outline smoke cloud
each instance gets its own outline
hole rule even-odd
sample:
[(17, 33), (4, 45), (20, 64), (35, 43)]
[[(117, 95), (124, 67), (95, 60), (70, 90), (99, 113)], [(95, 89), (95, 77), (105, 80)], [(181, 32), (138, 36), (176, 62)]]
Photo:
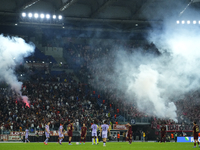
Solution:
[[(197, 26), (188, 26), (175, 25), (175, 19), (173, 25), (169, 23), (165, 23), (162, 31), (153, 29), (149, 32), (147, 39), (149, 43), (153, 42), (161, 54), (159, 57), (147, 51), (149, 53), (142, 53), (146, 50), (142, 48), (138, 48), (131, 52), (124, 48), (113, 48), (112, 53), (100, 59), (93, 62), (91, 71), (97, 82), (100, 87), (101, 89), (112, 90), (116, 93), (120, 93), (128, 101), (134, 101), (139, 110), (146, 113), (151, 116), (156, 116), (160, 118), (172, 119), (177, 121), (176, 107), (174, 103), (177, 100), (186, 93), (199, 89), (200, 75), (200, 54), (199, 50), (200, 46), (200, 32)], [(94, 69), (99, 70), (95, 73)]]
[[(2, 35), (0, 35), (0, 79), (1, 81), (5, 81), (14, 91), (20, 95), (21, 95), (21, 91), (20, 91), (22, 86), (22, 82), (19, 82), (16, 75), (15, 74), (14, 70), (17, 64), (21, 63), (23, 62), (23, 58), (29, 56), (33, 51), (34, 53), (35, 46), (32, 44), (27, 44), (22, 38), (14, 37), (6, 37)], [(25, 100), (24, 101), (28, 102), (27, 98), (25, 97), (21, 97)]]

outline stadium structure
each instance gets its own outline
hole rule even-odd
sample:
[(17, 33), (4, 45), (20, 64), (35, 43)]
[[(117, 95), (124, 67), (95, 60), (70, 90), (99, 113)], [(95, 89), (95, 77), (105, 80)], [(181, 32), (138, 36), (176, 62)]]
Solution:
[[(130, 84), (138, 79), (140, 74), (134, 76), (134, 80), (125, 84), (126, 73), (135, 70), (131, 70), (132, 64), (128, 70), (124, 70), (133, 60), (137, 60), (133, 66), (137, 68), (141, 62), (137, 59), (142, 59), (141, 64), (150, 63), (151, 59), (159, 60), (164, 55), (169, 57), (170, 53), (160, 48), (156, 42), (160, 43), (161, 39), (156, 35), (169, 30), (165, 29), (170, 27), (169, 31), (178, 30), (182, 27), (187, 30), (199, 30), (200, 24), (199, 9), (200, 11), (200, 0), (162, 0), (0, 0), (0, 28), (1, 38), (11, 39), (14, 37), (25, 39), (25, 43), (33, 43), (29, 45), (35, 45), (34, 51), (21, 55), (16, 55), (20, 59), (13, 57), (7, 57), (4, 52), (5, 47), (0, 40), (0, 64), (0, 82), (0, 134), (0, 141), (24, 141), (25, 129), (29, 129), (30, 141), (44, 141), (44, 132), (45, 124), (50, 120), (51, 136), (50, 141), (57, 141), (58, 133), (58, 129), (61, 122), (65, 122), (64, 129), (67, 130), (67, 126), (70, 120), (73, 120), (75, 129), (73, 141), (80, 141), (80, 128), (84, 122), (88, 129), (87, 141), (91, 141), (90, 125), (95, 120), (99, 126), (106, 120), (108, 121), (111, 131), (110, 141), (117, 141), (117, 134), (120, 133), (120, 141), (122, 141), (124, 132), (127, 131), (127, 123), (132, 124), (133, 139), (137, 141), (144, 140), (159, 141), (161, 124), (165, 124), (167, 129), (167, 141), (175, 140), (174, 134), (191, 136), (192, 126), (191, 122), (196, 119), (199, 124), (199, 111), (194, 115), (193, 108), (188, 106), (191, 101), (197, 110), (199, 103), (199, 88), (194, 84), (192, 80), (199, 81), (196, 72), (190, 76), (188, 74), (184, 79), (187, 81), (188, 85), (181, 84), (186, 90), (175, 89), (173, 93), (175, 100), (169, 96), (161, 105), (165, 105), (166, 115), (157, 114), (153, 110), (157, 107), (156, 103), (147, 101), (145, 108), (140, 105), (137, 91), (131, 95), (125, 92), (136, 86), (129, 87)], [(21, 89), (17, 91), (14, 84), (6, 73), (11, 74), (13, 78), (18, 78), (15, 81), (22, 83)], [(176, 109), (171, 110), (177, 115), (168, 115), (168, 107), (172, 107), (168, 101), (172, 101)], [(129, 60), (122, 68), (116, 68), (115, 63), (120, 66), (121, 62), (115, 61), (125, 57), (122, 61)], [(153, 69), (158, 69), (158, 73), (163, 74), (160, 66)], [(170, 59), (161, 62), (164, 67)], [(165, 88), (165, 82), (159, 82), (162, 88)], [(29, 99), (25, 101), (21, 95), (26, 95)], [(129, 58), (128, 55), (136, 55), (137, 57)], [(195, 56), (195, 64), (199, 63)], [(182, 76), (182, 73), (172, 75)], [(160, 96), (162, 100), (165, 95), (161, 92), (164, 96)], [(124, 74), (116, 74), (122, 71)], [(18, 41), (13, 38), (12, 42)], [(166, 38), (170, 37), (168, 32)], [(124, 55), (123, 51), (129, 53)], [(151, 79), (146, 81), (152, 83)], [(142, 105), (146, 102), (141, 101)], [(181, 96), (176, 93), (180, 92)], [(38, 133), (39, 138), (35, 135)], [(142, 57), (148, 61), (144, 61)], [(115, 83), (119, 81), (119, 85)], [(15, 63), (10, 63), (14, 60)], [(6, 71), (11, 70), (11, 73)]]

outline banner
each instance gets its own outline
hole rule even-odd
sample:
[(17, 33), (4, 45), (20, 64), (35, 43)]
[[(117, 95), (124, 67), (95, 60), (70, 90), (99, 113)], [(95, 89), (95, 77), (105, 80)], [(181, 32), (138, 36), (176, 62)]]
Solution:
[(127, 126), (125, 125), (121, 125), (113, 124), (113, 130), (128, 130)]
[[(21, 136), (25, 136), (25, 131), (20, 132), (18, 131), (14, 131), (10, 132), (9, 136), (19, 136), (21, 133)], [(39, 136), (40, 136), (44, 135), (44, 131), (40, 131), (38, 132)], [(35, 133), (29, 133), (29, 136), (35, 136)]]
[[(9, 136), (19, 136), (21, 132), (21, 137), (22, 136), (25, 136), (25, 132), (23, 130), (22, 132), (17, 131), (14, 131), (10, 132)], [(56, 131), (50, 131), (50, 136), (58, 136), (59, 135), (58, 131), (54, 130)], [(39, 136), (43, 136), (44, 135), (44, 131), (40, 131), (38, 132)], [(29, 133), (29, 136), (35, 136), (35, 133)], [(68, 132), (66, 131), (63, 133), (65, 134)]]
[(8, 140), (13, 140), (11, 141), (16, 140), (18, 141), (21, 140), (19, 136), (10, 136), (9, 135)]
[(179, 132), (183, 132), (181, 131), (188, 132), (192, 132), (193, 128), (193, 125), (166, 125), (166, 128), (167, 132), (176, 132), (174, 131)]
[(1, 134), (0, 137), (0, 139), (4, 141), (8, 141), (8, 136), (4, 134), (5, 135)]
[[(192, 137), (177, 137), (177, 142), (194, 142), (194, 138)], [(199, 143), (200, 141), (200, 136), (198, 139)]]
[[(183, 132), (181, 131), (188, 132), (192, 132), (193, 126), (194, 125), (185, 125), (177, 124), (173, 124), (171, 125), (165, 125), (166, 127), (166, 131), (169, 132)], [(154, 123), (153, 124), (152, 122), (151, 127), (157, 130), (160, 130), (161, 126), (161, 125)]]
[(61, 47), (45, 47), (44, 50), (45, 55), (50, 55), (50, 56), (62, 58), (63, 56), (63, 48)]
[(25, 64), (29, 67), (34, 67), (38, 69), (42, 69), (50, 67), (49, 66), (49, 64), (47, 63), (27, 63)]

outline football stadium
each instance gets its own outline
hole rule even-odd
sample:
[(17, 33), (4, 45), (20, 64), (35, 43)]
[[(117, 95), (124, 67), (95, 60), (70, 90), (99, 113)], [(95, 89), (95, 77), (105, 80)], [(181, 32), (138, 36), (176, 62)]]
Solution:
[(31, 150), (62, 150), (70, 148), (76, 150), (103, 149), (116, 150), (120, 149), (150, 150), (169, 149), (173, 150), (199, 148), (200, 132), (199, 133), (200, 117), (200, 16), (200, 0), (0, 0), (0, 150), (20, 150), (24, 149)]

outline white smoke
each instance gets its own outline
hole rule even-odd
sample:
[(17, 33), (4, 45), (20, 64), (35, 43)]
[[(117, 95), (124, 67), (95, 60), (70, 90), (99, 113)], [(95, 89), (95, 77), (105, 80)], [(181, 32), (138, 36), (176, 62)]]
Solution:
[(22, 86), (22, 82), (19, 82), (15, 74), (14, 70), (17, 64), (21, 63), (23, 62), (23, 58), (29, 56), (33, 51), (34, 53), (35, 46), (32, 44), (27, 44), (22, 38), (14, 37), (6, 37), (2, 35), (0, 35), (0, 80), (5, 82), (12, 87), (10, 88), (16, 91), (15, 92), (21, 95), (21, 93), (20, 91)]
[[(148, 42), (154, 42), (161, 53), (159, 57), (152, 54), (142, 54), (139, 52), (130, 53), (124, 48), (120, 48), (120, 50), (114, 50), (114, 54), (100, 60), (95, 60), (92, 66), (100, 70), (94, 75), (102, 89), (105, 88), (109, 91), (111, 89), (116, 92), (124, 93), (125, 97), (125, 100), (130, 100), (135, 102), (140, 111), (144, 112), (151, 116), (156, 116), (160, 118), (168, 118), (177, 121), (176, 107), (174, 102), (186, 93), (199, 89), (200, 77), (200, 50), (199, 52), (200, 44), (200, 31), (194, 26), (188, 29), (188, 25), (183, 27), (179, 26), (175, 27), (168, 24), (161, 33), (161, 31), (154, 30), (149, 33)], [(139, 51), (142, 49), (135, 49), (135, 51)]]
[(175, 114), (176, 108), (174, 104), (175, 103), (168, 102), (170, 103), (166, 103), (167, 101), (160, 95), (165, 91), (159, 87), (158, 84), (160, 76), (158, 72), (157, 71), (152, 69), (150, 66), (146, 65), (141, 65), (139, 68), (139, 72), (135, 77), (135, 82), (134, 82), (131, 84), (129, 84), (128, 91), (129, 94), (135, 93), (137, 100), (136, 102), (139, 109), (140, 110), (148, 114), (162, 118), (168, 118), (175, 119), (176, 117), (176, 112)]

